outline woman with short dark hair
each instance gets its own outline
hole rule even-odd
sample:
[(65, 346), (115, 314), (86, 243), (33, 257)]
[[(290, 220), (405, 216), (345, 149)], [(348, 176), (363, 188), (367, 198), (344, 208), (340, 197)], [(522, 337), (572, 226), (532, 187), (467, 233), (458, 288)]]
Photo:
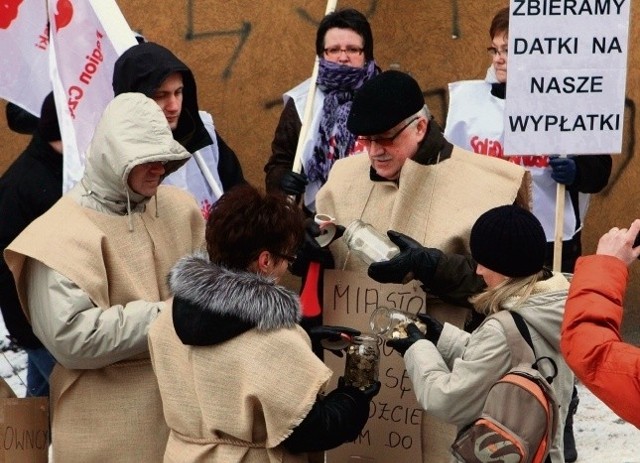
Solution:
[(364, 391), (351, 386), (341, 386), (319, 400), (332, 373), (311, 350), (309, 338), (300, 325), (300, 305), (297, 295), (276, 283), (286, 270), (303, 236), (302, 212), (281, 195), (265, 195), (248, 185), (234, 187), (213, 205), (207, 224), (206, 237), (208, 255), (200, 254), (185, 257), (170, 271), (169, 282), (174, 297), (170, 308), (162, 313), (149, 332), (150, 351), (170, 432), (164, 458), (165, 462), (205, 461), (230, 463), (250, 461), (279, 462), (308, 462), (306, 453), (329, 449), (356, 438), (368, 420), (370, 399), (379, 391), (379, 382)]

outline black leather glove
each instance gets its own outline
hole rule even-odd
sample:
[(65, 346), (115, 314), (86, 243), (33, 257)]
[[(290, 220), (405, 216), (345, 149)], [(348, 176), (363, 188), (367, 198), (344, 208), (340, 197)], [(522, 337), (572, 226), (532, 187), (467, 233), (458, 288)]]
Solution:
[(372, 385), (367, 388), (363, 390), (361, 389), (366, 398), (370, 401), (378, 394), (381, 388), (381, 384), (379, 381), (375, 381)]
[(407, 350), (416, 342), (420, 340), (426, 339), (425, 337), (418, 327), (414, 323), (410, 323), (412, 324), (407, 325), (406, 329), (408, 336), (404, 338), (389, 340), (385, 343), (391, 347), (395, 350), (402, 356), (404, 356)]
[(282, 190), (286, 193), (290, 195), (300, 195), (304, 194), (307, 183), (308, 185), (308, 180), (305, 174), (301, 173), (297, 173), (292, 171), (287, 171), (283, 176), (280, 181), (280, 186)]
[(391, 241), (399, 247), (401, 252), (390, 260), (371, 264), (368, 269), (368, 273), (369, 277), (381, 283), (405, 283), (413, 279), (418, 279), (424, 286), (429, 286), (434, 274), (439, 260), (443, 253), (438, 249), (424, 247), (418, 242), (406, 235), (392, 230), (388, 230), (387, 234)]
[(294, 428), (292, 434), (281, 444), (292, 453), (314, 452), (327, 450), (357, 439), (368, 420), (370, 408), (370, 400), (380, 390), (380, 383), (377, 382), (364, 391), (352, 386), (339, 386), (322, 399), (317, 400), (310, 411), (299, 425)]
[(318, 342), (325, 349), (330, 351), (339, 357), (343, 357), (342, 350), (348, 346), (353, 336), (361, 335), (361, 332), (355, 329), (349, 327), (337, 326), (321, 325), (312, 327), (309, 329), (308, 333), (314, 343)]
[(305, 276), (310, 262), (317, 262), (321, 264), (323, 268), (334, 268), (335, 264), (331, 253), (327, 246), (323, 248), (315, 239), (323, 232), (313, 218), (309, 218), (305, 220), (305, 230), (303, 243), (296, 255), (295, 261), (291, 264), (290, 269), (291, 273), (298, 276)]
[(437, 345), (443, 329), (443, 324), (436, 319), (426, 314), (421, 313), (416, 315), (426, 326), (426, 333), (424, 336), (424, 338), (430, 341), (435, 345)]
[(371, 385), (363, 390), (350, 385), (345, 386), (344, 381), (344, 377), (340, 376), (338, 379), (338, 387), (334, 390), (343, 392), (346, 391), (352, 395), (360, 393), (370, 402), (379, 392), (381, 388), (381, 383), (378, 381), (376, 381)]

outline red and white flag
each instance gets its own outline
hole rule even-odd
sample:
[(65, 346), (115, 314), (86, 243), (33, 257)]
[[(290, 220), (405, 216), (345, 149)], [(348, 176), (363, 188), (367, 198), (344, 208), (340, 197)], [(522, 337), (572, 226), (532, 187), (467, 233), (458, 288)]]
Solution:
[(60, 125), (64, 151), (63, 190), (67, 192), (83, 175), (85, 163), (85, 152), (89, 145), (96, 125), (106, 105), (113, 99), (112, 80), (114, 64), (117, 59), (124, 51), (137, 43), (134, 35), (114, 0), (50, 0), (49, 5), (49, 18), (51, 18), (51, 33), (50, 74), (54, 92)]
[(45, 0), (0, 0), (0, 97), (14, 103), (33, 114), (39, 116), (42, 103), (52, 87), (48, 71), (49, 38), (48, 21)]

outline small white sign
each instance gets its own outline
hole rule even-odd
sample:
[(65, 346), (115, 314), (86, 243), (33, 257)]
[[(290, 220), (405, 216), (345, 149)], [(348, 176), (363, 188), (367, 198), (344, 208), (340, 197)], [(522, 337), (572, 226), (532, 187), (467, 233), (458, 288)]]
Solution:
[(617, 153), (621, 151), (623, 127), (630, 0), (511, 0), (509, 30), (507, 95), (505, 109), (505, 154), (584, 154)]

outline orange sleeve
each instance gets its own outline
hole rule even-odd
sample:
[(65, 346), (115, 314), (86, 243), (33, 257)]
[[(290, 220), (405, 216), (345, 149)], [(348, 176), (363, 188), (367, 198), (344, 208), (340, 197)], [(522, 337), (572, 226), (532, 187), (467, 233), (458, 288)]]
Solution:
[(640, 426), (640, 349), (622, 341), (619, 331), (623, 312), (622, 303), (629, 274), (625, 263), (613, 256), (593, 255), (580, 258), (577, 262), (565, 309), (561, 337), (561, 350), (568, 364), (582, 383), (619, 416), (634, 425)]

